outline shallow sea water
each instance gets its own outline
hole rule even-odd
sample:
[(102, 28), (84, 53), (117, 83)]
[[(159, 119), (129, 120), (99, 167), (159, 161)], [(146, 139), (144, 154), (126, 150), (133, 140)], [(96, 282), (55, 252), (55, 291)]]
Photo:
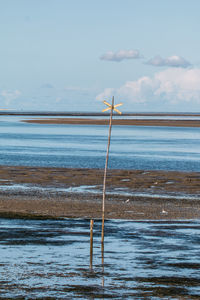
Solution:
[(120, 221), (110, 220), (105, 222), (105, 244), (104, 261), (102, 265), (100, 236), (101, 226), (100, 220), (94, 222), (94, 244), (92, 269), (90, 264), (89, 220), (79, 219), (53, 220), (18, 220), (0, 219), (0, 299), (95, 299), (99, 298), (104, 299), (112, 298), (117, 299), (199, 299), (200, 293), (200, 253), (199, 249), (200, 239), (200, 221)]
[[(27, 117), (11, 116), (0, 116), (0, 165), (16, 165), (58, 167), (91, 168), (104, 168), (107, 142), (108, 126), (74, 125), (51, 125), (23, 123), (20, 119), (27, 119)], [(200, 171), (200, 128), (172, 127), (122, 126), (113, 126), (109, 163), (109, 168), (118, 169), (180, 170), (189, 171)]]

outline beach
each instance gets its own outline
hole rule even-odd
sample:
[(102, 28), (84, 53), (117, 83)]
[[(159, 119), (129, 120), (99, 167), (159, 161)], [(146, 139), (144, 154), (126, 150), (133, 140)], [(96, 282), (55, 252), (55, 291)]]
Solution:
[[(199, 193), (200, 165), (200, 138), (199, 129), (186, 119), (179, 119), (179, 125), (172, 120), (142, 120), (144, 126), (113, 126), (111, 147), (107, 177), (105, 207), (105, 248), (102, 261), (101, 241), (103, 176), (107, 141), (108, 125), (102, 127), (108, 120), (99, 123), (94, 118), (91, 124), (87, 119), (81, 124), (76, 123), (78, 118), (72, 118), (72, 124), (66, 123), (61, 118), (46, 120), (50, 123), (41, 123), (41, 116), (35, 116), (38, 123), (26, 122), (32, 116), (4, 116), (1, 120), (0, 186), (1, 260), (1, 274), (4, 279), (0, 287), (0, 291), (4, 299), (29, 296), (34, 299), (59, 298), (105, 298), (138, 298), (155, 297), (162, 299), (166, 297), (199, 298), (199, 250), (200, 210)], [(93, 238), (93, 256), (90, 251), (90, 219), (94, 219)], [(114, 125), (124, 125), (119, 118)], [(126, 119), (130, 124), (138, 120)], [(197, 125), (199, 120), (193, 120)], [(53, 124), (51, 120), (59, 123)]]
[[(112, 122), (113, 125), (135, 126), (152, 126), (183, 127), (200, 127), (200, 120), (186, 120), (154, 119), (113, 119)], [(65, 124), (84, 125), (108, 125), (110, 120), (106, 119), (82, 118), (46, 118), (44, 119), (31, 119), (25, 120), (23, 121), (28, 123), (45, 124)]]
[[(4, 217), (43, 218), (92, 218), (97, 219), (101, 218), (103, 170), (99, 169), (54, 168), (31, 167), (17, 166), (0, 166), (1, 187), (0, 196), (0, 215)], [(189, 172), (138, 170), (109, 170), (107, 176), (106, 215), (106, 219), (152, 220), (175, 219), (195, 219), (200, 217), (200, 206), (198, 195), (200, 173), (196, 172)]]
[(80, 299), (173, 300), (200, 299), (200, 99), (199, 22), (200, 1), (130, 1), (64, 1), (16, 1), (1, 1), (1, 20), (0, 121), (0, 300), (26, 299), (49, 300), (73, 300)]
[[(95, 118), (91, 115), (68, 115), (68, 117), (52, 115), (47, 115), (43, 118), (31, 119), (31, 115), (26, 114), (28, 118), (19, 118), (10, 129), (11, 119), (7, 118), (5, 138), (2, 142), (3, 163), (0, 167), (0, 216), (5, 217), (36, 218), (88, 218), (101, 219), (102, 209), (103, 171), (105, 153), (104, 146), (107, 142), (106, 135), (101, 126), (95, 126), (95, 137), (91, 130), (94, 125), (108, 125), (109, 121), (100, 114), (102, 118)], [(105, 219), (151, 220), (180, 219), (198, 219), (200, 214), (199, 193), (199, 185), (200, 173), (196, 162), (199, 147), (194, 148), (194, 144), (199, 139), (192, 139), (189, 145), (190, 138), (198, 134), (194, 127), (200, 127), (200, 120), (191, 119), (183, 119), (193, 115), (182, 114), (176, 115), (182, 119), (159, 119), (163, 117), (173, 117), (177, 114), (143, 114), (153, 118), (149, 119), (113, 119), (113, 125), (126, 125), (116, 132), (118, 140), (116, 145), (115, 131), (113, 130), (114, 139), (112, 143), (114, 147), (111, 153), (109, 170), (107, 174)], [(145, 126), (159, 126), (163, 128), (158, 131), (152, 127), (145, 130)], [(188, 155), (192, 148), (194, 153), (189, 156), (195, 161), (188, 160)], [(77, 125), (72, 127), (64, 127), (68, 124)], [(139, 126), (133, 130), (129, 126)], [(11, 165), (15, 163), (19, 161), (19, 165)], [(146, 165), (151, 167), (153, 169), (147, 169)], [(162, 170), (155, 170), (158, 166)], [(144, 164), (147, 158), (149, 163)], [(113, 169), (118, 164), (119, 168)], [(125, 141), (128, 141), (128, 149)], [(137, 165), (143, 167), (137, 169)], [(136, 155), (132, 155), (136, 150)], [(14, 136), (14, 145), (12, 141)], [(127, 140), (123, 139), (127, 136)]]

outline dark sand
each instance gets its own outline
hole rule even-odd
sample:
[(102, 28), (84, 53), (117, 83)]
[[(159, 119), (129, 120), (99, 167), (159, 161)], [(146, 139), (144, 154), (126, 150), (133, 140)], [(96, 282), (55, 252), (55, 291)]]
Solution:
[[(0, 175), (1, 185), (26, 184), (39, 187), (54, 187), (55, 191), (47, 192), (40, 190), (35, 191), (31, 189), (27, 191), (19, 190), (4, 190), (0, 188), (0, 217), (7, 217), (59, 218), (65, 217), (101, 218), (102, 185), (103, 179), (103, 170), (91, 169), (38, 168), (36, 167), (30, 167), (0, 166)], [(199, 185), (200, 173), (194, 172), (178, 172), (156, 171), (130, 170), (109, 170), (107, 180), (107, 189), (112, 192), (115, 188), (125, 188), (132, 193), (132, 197), (118, 194), (108, 194), (106, 198), (106, 218), (139, 220), (146, 219), (194, 219), (200, 217), (200, 202), (197, 198), (199, 193)], [(55, 189), (60, 188), (77, 187), (82, 185), (88, 185), (97, 186), (100, 190), (99, 194), (85, 193), (60, 192)], [(161, 197), (155, 198), (134, 196), (134, 192), (149, 192), (169, 196), (164, 199)], [(183, 195), (178, 200), (169, 195), (174, 192), (174, 195)], [(184, 195), (192, 197), (189, 199), (182, 197)]]
[[(76, 116), (83, 117), (90, 116), (88, 117), (95, 116), (101, 116), (110, 115), (109, 110), (106, 114), (106, 112), (70, 112), (64, 111), (66, 112), (56, 111), (18, 111), (4, 110), (0, 110), (0, 115), (4, 115), (25, 116), (72, 116), (70, 117)], [(123, 116), (162, 116), (160, 117), (167, 116), (189, 116), (193, 117), (196, 116), (200, 116), (200, 113), (196, 112), (191, 113), (181, 112), (177, 113), (171, 112), (172, 113), (162, 112), (133, 112), (124, 112), (123, 110)], [(114, 112), (114, 114), (118, 115), (118, 114)]]
[[(200, 127), (200, 120), (178, 120), (148, 119), (142, 119), (138, 120), (132, 119), (113, 119), (112, 124), (114, 125), (118, 125), (139, 126), (160, 126), (181, 127)], [(101, 119), (79, 118), (52, 118), (50, 119), (37, 119), (23, 120), (23, 122), (31, 123), (48, 124), (67, 124), (98, 125), (108, 125), (110, 120), (106, 119)]]

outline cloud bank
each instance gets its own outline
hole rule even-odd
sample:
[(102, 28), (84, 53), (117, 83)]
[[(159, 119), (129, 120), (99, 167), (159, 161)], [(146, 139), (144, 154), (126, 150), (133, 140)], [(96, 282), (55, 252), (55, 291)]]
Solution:
[(171, 56), (167, 58), (162, 58), (162, 57), (158, 55), (146, 62), (146, 64), (147, 64), (160, 67), (160, 66), (175, 67), (187, 68), (187, 67), (191, 66), (191, 63), (182, 57), (175, 55)]
[(109, 51), (104, 54), (100, 57), (101, 60), (110, 61), (120, 62), (120, 61), (128, 59), (138, 59), (143, 57), (138, 50), (121, 50), (117, 52), (115, 52)]
[(21, 92), (18, 90), (16, 90), (12, 92), (5, 90), (3, 90), (0, 94), (4, 99), (5, 100), (5, 104), (8, 105), (9, 105), (11, 101), (15, 100), (17, 98), (21, 95)]
[(123, 85), (117, 89), (107, 88), (100, 94), (95, 98), (98, 100), (104, 100), (110, 98), (114, 95), (123, 100), (128, 100), (133, 103), (155, 103), (155, 101), (160, 102), (161, 100), (165, 100), (170, 104), (175, 104), (183, 102), (185, 103), (190, 102), (200, 103), (200, 68), (192, 69), (168, 68), (168, 69), (154, 74), (152, 77), (144, 76), (135, 81), (128, 81)]

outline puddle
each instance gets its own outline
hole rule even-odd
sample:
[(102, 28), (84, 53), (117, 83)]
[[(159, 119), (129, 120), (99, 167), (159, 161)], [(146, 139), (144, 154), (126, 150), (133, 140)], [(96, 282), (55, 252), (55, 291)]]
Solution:
[(89, 232), (89, 220), (80, 219), (52, 220), (16, 220), (0, 219), (0, 245), (1, 249), (0, 264), (0, 292), (2, 299), (14, 298), (39, 299), (74, 299), (95, 299), (99, 298), (130, 299), (176, 299), (182, 298), (187, 299), (198, 299), (200, 292), (200, 278), (199, 269), (200, 253), (199, 249), (200, 237), (200, 221), (128, 221), (110, 220), (105, 222), (105, 245), (104, 262), (102, 266), (101, 253), (101, 221), (94, 221), (94, 235), (93, 266), (91, 270), (90, 265)]
[[(32, 192), (40, 194), (48, 194), (81, 193), (102, 194), (102, 186), (88, 185), (74, 186), (65, 188), (51, 187), (46, 187), (36, 186), (29, 184), (15, 184), (11, 185), (0, 185), (0, 192), (17, 192), (22, 194), (27, 192), (31, 193)], [(193, 194), (187, 194), (179, 192), (158, 193), (154, 190), (155, 186), (151, 186), (148, 192), (147, 191), (143, 192), (144, 191), (131, 190), (128, 188), (107, 188), (106, 194), (111, 195), (131, 196), (143, 198), (166, 199), (172, 199), (179, 200), (183, 199), (192, 200), (196, 200), (200, 199), (199, 195)]]

